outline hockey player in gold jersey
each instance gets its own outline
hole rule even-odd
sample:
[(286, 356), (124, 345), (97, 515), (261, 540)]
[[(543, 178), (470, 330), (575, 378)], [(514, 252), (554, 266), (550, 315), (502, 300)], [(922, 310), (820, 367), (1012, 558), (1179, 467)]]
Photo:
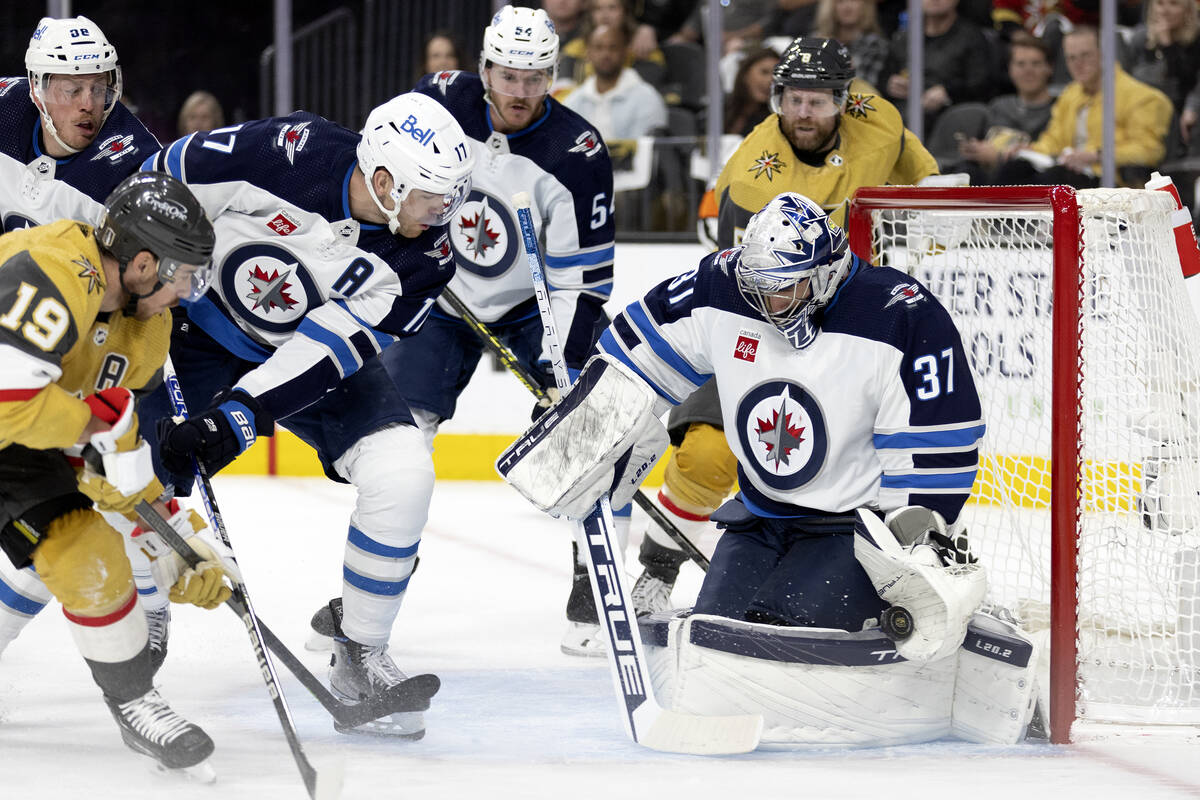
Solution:
[[(700, 211), (701, 231), (710, 231), (715, 218), (717, 248), (736, 246), (749, 219), (781, 192), (794, 191), (816, 201), (838, 226), (845, 226), (847, 202), (859, 187), (892, 184), (916, 184), (939, 172), (935, 160), (911, 131), (905, 129), (899, 111), (868, 84), (855, 78), (849, 51), (835, 40), (801, 36), (788, 46), (774, 72), (770, 103), (773, 112), (745, 138), (723, 167), (712, 193), (706, 196)], [(736, 461), (725, 441), (715, 383), (711, 381), (673, 410), (668, 421), (673, 442), (678, 445), (666, 464), (665, 484), (654, 500), (685, 534), (700, 535), (709, 527), (709, 519), (736, 482)], [(679, 567), (686, 557), (671, 539), (650, 524), (639, 555), (645, 570), (631, 591), (639, 614), (666, 608)]]
[[(203, 731), (175, 714), (154, 690), (145, 616), (137, 611), (136, 591), (121, 535), (105, 521), (101, 511), (130, 515), (139, 500), (157, 502), (164, 489), (153, 474), (148, 447), (139, 439), (134, 393), (155, 385), (168, 352), (171, 325), (169, 308), (206, 285), (214, 232), (199, 203), (182, 183), (160, 173), (140, 173), (123, 180), (108, 198), (97, 228), (69, 219), (0, 236), (0, 506), (0, 547), (17, 568), (32, 564), (61, 605), (73, 637), (129, 746), (171, 768), (194, 768), (211, 754), (213, 743)], [(175, 600), (213, 608), (229, 595), (223, 564), (213, 549), (192, 534), (203, 525), (188, 511), (170, 519), (207, 561), (190, 571), (174, 553), (164, 553), (154, 562)]]

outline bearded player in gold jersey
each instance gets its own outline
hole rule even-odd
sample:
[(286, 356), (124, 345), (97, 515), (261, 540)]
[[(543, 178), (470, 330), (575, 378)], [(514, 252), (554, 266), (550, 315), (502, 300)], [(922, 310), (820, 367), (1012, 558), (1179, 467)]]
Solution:
[[(725, 165), (712, 192), (706, 195), (700, 211), (701, 231), (710, 231), (715, 217), (717, 249), (736, 246), (749, 219), (782, 191), (793, 191), (815, 200), (838, 226), (846, 226), (846, 204), (860, 186), (921, 183), (938, 172), (936, 161), (911, 131), (906, 130), (898, 110), (866, 82), (856, 79), (849, 51), (835, 40), (800, 36), (790, 44), (774, 71), (770, 102), (773, 112), (744, 139)], [(664, 485), (655, 498), (656, 505), (692, 540), (710, 529), (709, 518), (732, 489), (736, 480), (736, 461), (725, 441), (715, 383), (711, 381), (671, 412), (668, 426), (677, 448), (667, 462)], [(665, 609), (685, 553), (652, 523), (646, 530), (639, 558), (645, 570), (631, 592), (639, 615)]]

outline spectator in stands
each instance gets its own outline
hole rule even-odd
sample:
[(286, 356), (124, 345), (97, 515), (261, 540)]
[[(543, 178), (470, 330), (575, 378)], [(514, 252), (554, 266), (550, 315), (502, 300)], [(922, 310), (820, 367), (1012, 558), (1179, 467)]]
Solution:
[(585, 0), (542, 0), (541, 4), (554, 26), (560, 42), (560, 53), (568, 42), (581, 36), (582, 32), (581, 28), (585, 18)]
[(1026, 0), (994, 0), (992, 12), (993, 25), (1007, 40), (1018, 30), (1023, 29), (1040, 38), (1049, 27), (1058, 27), (1060, 19), (1066, 20), (1070, 27), (1081, 25), (1094, 26), (1099, 24), (1099, 4), (1093, 0), (1048, 0), (1044, 2), (1030, 2)]
[(696, 5), (696, 0), (643, 0), (639, 3), (640, 9), (635, 18), (636, 22), (634, 37), (631, 42), (631, 50), (636, 58), (648, 58), (651, 53), (659, 48), (659, 42), (667, 40), (680, 29)]
[(177, 126), (178, 135), (182, 137), (195, 132), (214, 130), (224, 125), (224, 113), (221, 105), (217, 98), (209, 91), (199, 90), (190, 94), (185, 100), (178, 115)]
[(619, 26), (600, 26), (592, 31), (587, 40), (587, 60), (594, 73), (562, 101), (564, 105), (580, 114), (594, 125), (604, 140), (632, 139), (665, 130), (667, 117), (665, 104), (657, 90), (624, 64), (629, 48), (630, 36), (627, 28)]
[(632, 42), (639, 27), (631, 9), (631, 0), (591, 0), (581, 27), (581, 35), (562, 48), (558, 73), (558, 82), (553, 92), (559, 99), (567, 93), (559, 90), (568, 90), (584, 82), (592, 73), (586, 54), (587, 40), (591, 32), (601, 26), (619, 27), (625, 30), (631, 46), (627, 53), (623, 66), (635, 69), (651, 83), (662, 76), (665, 66), (665, 59), (661, 50), (656, 47), (644, 56), (636, 55), (632, 49)]
[(857, 77), (877, 89), (888, 53), (888, 42), (883, 36), (877, 18), (875, 0), (819, 0), (817, 7), (814, 35), (823, 38), (832, 38), (847, 46), (850, 51)]
[(1026, 146), (1042, 132), (1049, 122), (1054, 99), (1049, 92), (1054, 57), (1045, 42), (1020, 29), (1012, 35), (1008, 73), (1017, 93), (997, 97), (988, 104), (988, 131), (985, 139), (967, 138), (960, 143), (959, 150), (966, 163), (952, 170), (969, 172), (973, 184), (992, 184), (994, 169), (1015, 149)]
[[(1169, 97), (1176, 112), (1181, 114), (1185, 111), (1186, 99), (1197, 87), (1197, 76), (1200, 71), (1200, 28), (1195, 0), (1149, 0), (1146, 6), (1146, 20), (1133, 33), (1123, 64), (1133, 77), (1159, 89)], [(1190, 125), (1181, 125), (1181, 134), (1185, 131), (1190, 135)]]
[(770, 106), (770, 95), (774, 69), (778, 63), (780, 56), (774, 49), (762, 48), (748, 53), (740, 63), (734, 82), (732, 91), (726, 99), (724, 111), (724, 132), (745, 136), (772, 113)]
[[(1063, 48), (1072, 80), (1052, 106), (1050, 123), (1029, 149), (1054, 160), (1042, 170), (1026, 157), (1012, 157), (1000, 167), (996, 182), (1007, 184), (1050, 184), (1065, 183), (1082, 189), (1099, 186), (1102, 134), (1101, 58), (1097, 30), (1083, 25), (1063, 37)], [(1171, 101), (1160, 91), (1132, 77), (1118, 66), (1115, 77), (1115, 162), (1118, 167), (1153, 168), (1162, 160), (1172, 113)], [(1140, 183), (1148, 174), (1148, 168), (1145, 175), (1129, 174), (1125, 181), (1131, 184)]]
[[(722, 54), (744, 49), (746, 45), (758, 42), (768, 30), (775, 15), (778, 0), (740, 0), (722, 5)], [(707, 14), (707, 3), (697, 3), (692, 13), (680, 29), (669, 41), (698, 42), (703, 41)]]
[(469, 69), (457, 36), (449, 30), (436, 30), (424, 39), (421, 50), (422, 54), (422, 60), (418, 70), (418, 75), (425, 75), (437, 72)]
[[(925, 130), (930, 130), (935, 119), (949, 104), (965, 102), (985, 102), (990, 99), (993, 57), (991, 45), (978, 25), (959, 16), (957, 12), (958, 0), (923, 0), (924, 24), (924, 86), (920, 88)], [(887, 60), (881, 75), (883, 93), (905, 113), (908, 96), (911, 90), (907, 68), (908, 56), (908, 30), (897, 32), (892, 39)]]

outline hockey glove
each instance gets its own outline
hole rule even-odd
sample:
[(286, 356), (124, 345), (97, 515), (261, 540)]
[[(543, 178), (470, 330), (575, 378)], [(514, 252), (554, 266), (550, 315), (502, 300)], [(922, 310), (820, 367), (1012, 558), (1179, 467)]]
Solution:
[(154, 532), (136, 529), (131, 536), (151, 558), (151, 572), (157, 585), (169, 588), (168, 598), (174, 603), (189, 603), (205, 609), (212, 609), (225, 602), (232, 594), (232, 588), (225, 583), (225, 577), (240, 583), (241, 577), (231, 553), (223, 546), (198, 534), (206, 528), (204, 521), (194, 510), (181, 508), (177, 500), (172, 500), (167, 508), (173, 514), (167, 521), (171, 526), (203, 560), (190, 568), (184, 559), (173, 550), (166, 549)]
[(133, 395), (127, 388), (115, 387), (84, 397), (94, 417), (110, 427), (93, 434), (85, 451), (85, 467), (79, 478), (79, 490), (91, 499), (99, 509), (128, 515), (140, 500), (152, 501), (162, 495), (163, 487), (154, 475), (149, 447), (138, 435), (138, 426)]
[(158, 422), (159, 452), (164, 467), (173, 474), (183, 476), (193, 472), (193, 458), (202, 463), (208, 474), (215, 474), (256, 441), (258, 436), (271, 436), (275, 421), (263, 410), (257, 400), (241, 390), (234, 390), (217, 396), (218, 404), (201, 414), (187, 419), (163, 419)]

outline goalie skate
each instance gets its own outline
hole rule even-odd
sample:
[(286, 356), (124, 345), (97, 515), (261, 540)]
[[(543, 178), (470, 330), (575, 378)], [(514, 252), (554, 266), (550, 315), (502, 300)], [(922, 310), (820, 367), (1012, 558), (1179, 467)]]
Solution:
[(144, 695), (123, 703), (105, 696), (105, 700), (120, 729), (123, 741), (131, 750), (154, 759), (160, 771), (207, 783), (215, 780), (215, 772), (206, 760), (215, 749), (211, 739), (202, 729), (186, 720), (171, 709), (155, 689)]

